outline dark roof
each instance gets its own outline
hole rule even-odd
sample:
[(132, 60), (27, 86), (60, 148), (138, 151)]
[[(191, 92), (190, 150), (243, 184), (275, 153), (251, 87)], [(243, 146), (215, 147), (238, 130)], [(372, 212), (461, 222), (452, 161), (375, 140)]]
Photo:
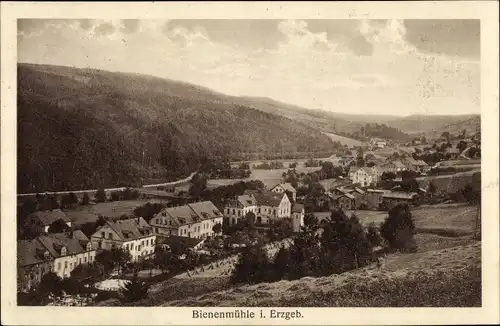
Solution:
[(55, 210), (50, 210), (38, 211), (31, 214), (32, 217), (36, 217), (37, 218), (41, 221), (44, 226), (49, 226), (58, 220), (62, 220), (65, 222), (71, 222), (71, 221), (63, 211), (59, 209), (53, 209)]
[(255, 198), (259, 206), (265, 206), (278, 207), (281, 202), (284, 196), (287, 196), (284, 194), (277, 193), (270, 191), (246, 190), (244, 194), (252, 194)]
[[(35, 239), (31, 240), (21, 240), (17, 241), (17, 265), (22, 267), (30, 265), (38, 264), (53, 259), (47, 249), (39, 242)], [(49, 253), (49, 259), (45, 260), (44, 255), (45, 251)]]
[(205, 220), (209, 220), (214, 219), (219, 217), (223, 217), (223, 215), (211, 201), (203, 201), (180, 206), (167, 208), (163, 210), (154, 217), (151, 221), (151, 225), (159, 225), (154, 221), (158, 218), (166, 219), (172, 223), (167, 223), (167, 225), (177, 227), (183, 225), (195, 223)]
[(188, 248), (193, 248), (201, 242), (205, 240), (201, 239), (194, 238), (188, 237), (186, 237), (174, 235), (170, 235), (162, 240), (160, 240), (160, 243), (166, 245), (171, 245), (174, 243), (179, 242), (183, 245)]
[(114, 221), (114, 222), (107, 221), (107, 224), (119, 235), (121, 239), (127, 241), (129, 240), (141, 238), (145, 236), (152, 235), (153, 233), (152, 229), (146, 221), (142, 217), (134, 218)]
[(257, 205), (256, 199), (251, 195), (242, 195), (237, 197), (238, 202), (240, 202), (244, 207), (248, 206), (252, 206)]
[(292, 208), (292, 212), (299, 213), (303, 211), (304, 209), (304, 205), (302, 204), (295, 203)]
[(86, 251), (86, 244), (89, 240), (83, 233), (79, 234), (75, 237), (72, 236), (71, 232), (65, 232), (61, 233), (57, 233), (42, 235), (36, 238), (37, 242), (38, 241), (48, 250), (52, 257), (56, 258), (61, 257), (61, 249), (66, 246), (66, 255), (71, 255), (81, 253)]
[(204, 201), (202, 202), (191, 203), (187, 205), (199, 216), (201, 220), (212, 219), (220, 217), (224, 216), (223, 215), (214, 204), (210, 201)]

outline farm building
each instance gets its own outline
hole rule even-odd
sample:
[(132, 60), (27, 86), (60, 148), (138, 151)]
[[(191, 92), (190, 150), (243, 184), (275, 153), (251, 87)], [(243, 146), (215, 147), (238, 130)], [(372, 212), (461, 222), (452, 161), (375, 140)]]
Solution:
[(382, 195), (382, 207), (389, 209), (399, 204), (418, 205), (420, 197), (417, 193), (412, 192), (410, 193), (406, 192), (388, 191)]

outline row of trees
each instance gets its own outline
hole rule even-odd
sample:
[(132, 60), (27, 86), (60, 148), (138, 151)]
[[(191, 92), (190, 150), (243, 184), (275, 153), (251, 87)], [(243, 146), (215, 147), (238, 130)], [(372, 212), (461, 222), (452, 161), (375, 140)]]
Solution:
[(365, 266), (375, 260), (374, 249), (382, 243), (394, 250), (409, 251), (416, 251), (416, 246), (413, 236), (415, 232), (415, 227), (409, 207), (405, 205), (398, 205), (389, 211), (389, 214), (379, 230), (372, 224), (365, 230), (355, 215), (349, 217), (340, 209), (332, 211), (329, 218), (319, 223), (317, 218), (310, 214), (306, 215), (305, 222), (299, 234), (294, 237), (293, 242), (289, 248), (282, 247), (271, 260), (260, 244), (246, 248), (240, 255), (230, 280), (235, 284), (243, 283), (250, 284), (264, 282), (272, 282), (284, 279), (296, 279), (306, 276), (314, 276), (329, 275), (333, 273), (340, 273)]

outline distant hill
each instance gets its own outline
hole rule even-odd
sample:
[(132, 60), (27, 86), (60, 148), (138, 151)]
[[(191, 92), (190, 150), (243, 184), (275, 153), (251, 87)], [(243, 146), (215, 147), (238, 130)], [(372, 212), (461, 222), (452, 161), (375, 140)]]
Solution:
[(98, 70), (42, 65), (18, 64), (18, 192), (47, 191), (74, 189), (86, 189), (100, 185), (111, 186), (122, 185), (150, 178), (169, 179), (188, 175), (207, 157), (237, 155), (243, 153), (259, 153), (332, 152), (335, 146), (330, 139), (319, 131), (297, 121), (249, 107), (231, 97), (191, 84), (136, 74), (115, 73)]
[(471, 121), (475, 129), (480, 123), (480, 115), (413, 115), (405, 117), (396, 119), (385, 122), (387, 125), (401, 130), (407, 133), (416, 134), (422, 133), (427, 134), (439, 133), (440, 134), (445, 131), (453, 132), (457, 131), (459, 133), (463, 128), (459, 126), (462, 124), (469, 124)]

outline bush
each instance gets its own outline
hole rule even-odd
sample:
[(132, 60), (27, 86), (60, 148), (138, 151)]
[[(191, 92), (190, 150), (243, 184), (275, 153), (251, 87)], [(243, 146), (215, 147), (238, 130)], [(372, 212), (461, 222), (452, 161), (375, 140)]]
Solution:
[(387, 242), (391, 248), (401, 250), (408, 250), (412, 251), (416, 250), (416, 244), (414, 239), (415, 227), (411, 212), (409, 206), (406, 204), (398, 204), (389, 211), (389, 215), (385, 220), (380, 229), (380, 234)]
[(128, 282), (120, 292), (122, 301), (127, 302), (134, 302), (146, 298), (149, 287), (149, 283), (139, 279), (136, 274), (132, 279), (132, 280)]
[(262, 247), (258, 246), (250, 246), (244, 248), (239, 257), (231, 276), (231, 284), (237, 284), (242, 283), (253, 284), (269, 280), (270, 263), (266, 253)]

